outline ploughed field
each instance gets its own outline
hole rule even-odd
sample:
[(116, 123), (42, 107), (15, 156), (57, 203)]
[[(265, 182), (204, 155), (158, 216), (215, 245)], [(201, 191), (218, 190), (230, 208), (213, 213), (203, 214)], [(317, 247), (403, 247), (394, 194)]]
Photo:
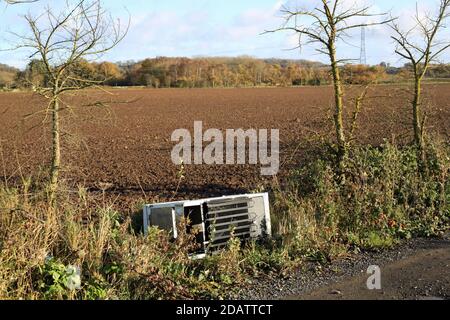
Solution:
[[(175, 143), (170, 141), (172, 132), (176, 129), (186, 128), (193, 132), (194, 121), (203, 121), (204, 130), (211, 128), (226, 129), (280, 129), (281, 165), (280, 178), (285, 177), (289, 169), (299, 164), (305, 156), (312, 152), (308, 145), (323, 138), (333, 137), (333, 96), (331, 87), (304, 87), (297, 88), (239, 89), (114, 89), (109, 93), (101, 91), (86, 91), (74, 97), (65, 97), (71, 104), (64, 109), (63, 131), (63, 158), (65, 187), (76, 190), (75, 185), (82, 185), (93, 191), (105, 190), (122, 201), (143, 198), (154, 201), (238, 193), (254, 190), (272, 179), (260, 176), (260, 165), (187, 165), (181, 183), (179, 177), (180, 168), (171, 162), (171, 152)], [(9, 184), (13, 184), (31, 175), (38, 178), (45, 175), (50, 157), (49, 121), (40, 110), (45, 106), (46, 101), (34, 93), (0, 93), (0, 177)], [(410, 131), (411, 115), (406, 87), (378, 86), (370, 90), (358, 121), (357, 139), (359, 143), (380, 144), (385, 139), (404, 142), (411, 138)], [(428, 115), (427, 126), (448, 139), (450, 126), (450, 85), (438, 84), (426, 86), (427, 95), (426, 110)], [(351, 117), (354, 104), (351, 99), (360, 89), (354, 87), (347, 92), (347, 116)]]

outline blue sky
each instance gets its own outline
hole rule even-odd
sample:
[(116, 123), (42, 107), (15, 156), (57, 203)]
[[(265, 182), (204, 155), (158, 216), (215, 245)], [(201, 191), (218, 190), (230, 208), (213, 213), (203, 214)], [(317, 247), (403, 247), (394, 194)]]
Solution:
[[(288, 50), (295, 46), (297, 40), (292, 34), (282, 33), (261, 35), (262, 31), (278, 27), (282, 22), (279, 12), (280, 5), (288, 1), (278, 0), (129, 0), (103, 0), (105, 6), (116, 16), (126, 19), (128, 11), (132, 19), (132, 24), (128, 35), (124, 41), (103, 59), (112, 61), (135, 60), (157, 56), (227, 56), (248, 55), (265, 58), (273, 57), (317, 60), (326, 61), (325, 57), (318, 55), (313, 48), (306, 47), (301, 50)], [(0, 5), (0, 47), (7, 47), (7, 40), (12, 39), (6, 31), (22, 32), (26, 30), (22, 19), (17, 16), (29, 12), (37, 15), (45, 4), (49, 4), (56, 9), (64, 2), (60, 0), (40, 0), (38, 3), (12, 6)], [(367, 29), (367, 50), (368, 62), (372, 64), (385, 61), (396, 65), (402, 63), (393, 53), (394, 47), (389, 37), (389, 31), (385, 28)], [(411, 0), (345, 0), (345, 2), (355, 1), (373, 3), (375, 10), (384, 11), (392, 10), (394, 16), (399, 16), (408, 23), (406, 17), (414, 10), (416, 2)], [(339, 49), (342, 56), (359, 58), (359, 31), (356, 31), (353, 39), (349, 39), (350, 44), (341, 44)], [(26, 54), (22, 52), (0, 52), (0, 62), (22, 67), (26, 64)], [(419, 5), (430, 10), (437, 8), (438, 0), (421, 0)], [(310, 4), (319, 0), (299, 0), (297, 2)], [(449, 62), (450, 58), (448, 54), (441, 58)], [(447, 29), (445, 37), (450, 38), (450, 34)]]

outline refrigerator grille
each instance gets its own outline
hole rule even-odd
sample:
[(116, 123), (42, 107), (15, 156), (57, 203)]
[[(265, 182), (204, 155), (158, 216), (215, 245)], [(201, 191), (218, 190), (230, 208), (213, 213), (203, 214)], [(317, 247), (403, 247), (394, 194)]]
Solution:
[(254, 218), (255, 214), (251, 212), (252, 205), (252, 201), (246, 198), (227, 201), (216, 201), (207, 203), (206, 226), (208, 233), (208, 247), (209, 251), (216, 251), (225, 247), (232, 237), (237, 237), (241, 239), (247, 239), (251, 237), (252, 231), (254, 232)]

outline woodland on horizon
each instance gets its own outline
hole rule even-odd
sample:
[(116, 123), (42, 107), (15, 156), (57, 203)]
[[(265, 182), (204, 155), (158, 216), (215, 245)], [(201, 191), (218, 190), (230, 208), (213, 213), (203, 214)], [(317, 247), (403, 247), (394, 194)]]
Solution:
[[(247, 56), (238, 57), (201, 57), (197, 58), (171, 57), (163, 57), (149, 58), (141, 61), (111, 62), (93, 62), (83, 61), (79, 62), (72, 72), (85, 78), (101, 82), (109, 86), (141, 86), (157, 88), (192, 88), (215, 87), (299, 86), (310, 85), (328, 85), (332, 82), (329, 66), (318, 62), (304, 60), (274, 59), (260, 59)], [(408, 63), (401, 67), (393, 67), (383, 62), (378, 65), (372, 66), (357, 64), (348, 64), (341, 66), (343, 77), (346, 84), (388, 83), (402, 82), (409, 78), (412, 68)], [(47, 81), (43, 64), (40, 60), (31, 60), (23, 71), (0, 63), (0, 88), (7, 89), (41, 87), (46, 85)], [(433, 64), (427, 73), (427, 78), (434, 79), (450, 79), (450, 64)]]

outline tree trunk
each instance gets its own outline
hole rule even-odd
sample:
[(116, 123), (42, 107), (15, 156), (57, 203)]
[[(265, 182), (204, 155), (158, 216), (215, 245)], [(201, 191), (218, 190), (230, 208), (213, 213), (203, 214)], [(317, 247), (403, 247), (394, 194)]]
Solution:
[(49, 199), (52, 206), (56, 204), (56, 194), (57, 196), (59, 178), (61, 157), (60, 135), (59, 102), (55, 96), (52, 106), (51, 110), (52, 114), (52, 155), (51, 164), (49, 194)]
[(423, 146), (423, 130), (421, 122), (421, 108), (422, 90), (421, 85), (422, 79), (419, 77), (415, 77), (415, 88), (413, 104), (413, 120), (414, 136), (414, 140), (419, 150), (422, 150)]
[(342, 83), (340, 75), (340, 72), (336, 57), (336, 51), (335, 44), (331, 42), (330, 47), (330, 55), (332, 71), (334, 89), (335, 99), (335, 116), (334, 114), (336, 134), (338, 144), (339, 160), (340, 164), (342, 164), (347, 155), (347, 147), (345, 134), (343, 120), (343, 94)]

